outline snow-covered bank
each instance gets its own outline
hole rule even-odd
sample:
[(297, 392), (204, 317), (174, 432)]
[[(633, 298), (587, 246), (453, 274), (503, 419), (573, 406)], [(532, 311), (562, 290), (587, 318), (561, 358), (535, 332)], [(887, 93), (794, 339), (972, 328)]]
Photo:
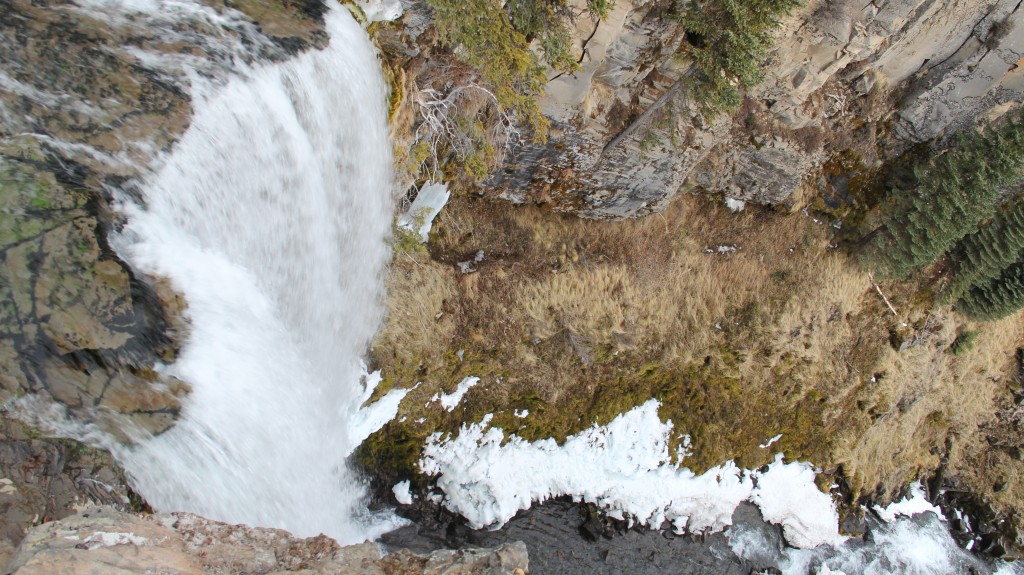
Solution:
[[(818, 490), (812, 465), (800, 462), (785, 463), (781, 454), (763, 470), (744, 470), (729, 462), (698, 476), (683, 466), (682, 456), (673, 464), (668, 446), (673, 423), (660, 421), (657, 400), (651, 400), (603, 426), (595, 426), (569, 438), (561, 445), (550, 439), (532, 443), (489, 426), (490, 415), (478, 423), (463, 426), (458, 437), (430, 436), (419, 464), (424, 473), (437, 475), (437, 485), (444, 493), (442, 504), (465, 517), (474, 528), (498, 528), (536, 503), (563, 496), (602, 506), (611, 516), (656, 528), (669, 526), (678, 533), (703, 533), (723, 531), (734, 558), (760, 568), (772, 567), (787, 575), (884, 574), (1021, 573), (1017, 566), (1000, 562), (993, 566), (956, 543), (940, 510), (928, 501), (920, 485), (911, 486), (908, 496), (887, 506), (876, 506), (868, 519), (868, 536), (847, 538), (839, 534), (839, 517), (831, 496)], [(740, 519), (733, 525), (738, 507), (745, 501), (755, 505), (766, 522), (780, 526), (784, 540), (763, 530), (764, 523)], [(406, 483), (395, 487), (396, 496), (411, 502)]]
[(797, 547), (812, 548), (825, 543), (838, 544), (844, 539), (838, 534), (838, 516), (830, 496), (819, 491), (814, 483), (814, 471), (808, 463), (783, 463), (781, 455), (763, 472), (740, 469), (730, 462), (699, 475), (673, 462), (668, 448), (672, 423), (659, 420), (657, 400), (651, 400), (603, 426), (595, 426), (569, 438), (560, 446), (550, 439), (530, 443), (514, 435), (505, 440), (504, 430), (488, 427), (489, 419), (463, 427), (458, 437), (446, 438), (436, 434), (429, 439), (419, 466), (424, 473), (438, 475), (437, 484), (445, 493), (444, 505), (466, 517), (474, 527), (497, 527), (535, 502), (566, 495), (605, 507), (611, 515), (626, 518), (657, 528), (668, 522), (677, 533), (718, 531), (730, 525), (733, 512), (742, 501), (750, 501), (759, 506), (767, 520), (782, 525), (788, 542)]

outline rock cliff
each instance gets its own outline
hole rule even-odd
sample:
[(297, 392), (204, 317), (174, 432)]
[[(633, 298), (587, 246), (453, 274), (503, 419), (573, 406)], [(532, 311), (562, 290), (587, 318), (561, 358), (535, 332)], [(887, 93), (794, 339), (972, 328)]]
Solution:
[(1024, 92), (1023, 6), (1014, 1), (949, 0), (872, 2), (853, 0), (807, 3), (782, 24), (767, 66), (765, 81), (748, 92), (742, 106), (730, 117), (720, 117), (709, 124), (699, 116), (681, 80), (689, 66), (679, 55), (683, 30), (664, 14), (672, 9), (672, 1), (619, 2), (605, 21), (578, 20), (575, 35), (582, 52), (582, 72), (558, 77), (548, 84), (542, 106), (554, 126), (547, 144), (523, 144), (486, 184), (498, 194), (515, 202), (536, 202), (589, 217), (612, 218), (639, 216), (660, 210), (682, 190), (699, 189), (736, 199), (771, 204), (785, 203), (793, 193), (819, 176), (822, 163), (830, 158), (852, 150), (865, 164), (888, 159), (908, 145), (946, 135), (1017, 106)]

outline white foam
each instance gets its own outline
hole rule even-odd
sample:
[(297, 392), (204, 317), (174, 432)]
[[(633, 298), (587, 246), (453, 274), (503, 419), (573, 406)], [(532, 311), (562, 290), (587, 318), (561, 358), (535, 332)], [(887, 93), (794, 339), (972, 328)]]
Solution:
[(837, 547), (826, 546), (812, 551), (804, 550), (788, 550), (780, 568), (785, 575), (809, 575), (825, 572), (826, 568), (834, 572), (863, 575), (888, 575), (897, 573), (912, 575), (942, 575), (970, 572), (969, 566), (977, 569), (979, 562), (959, 548), (946, 529), (946, 525), (935, 516), (929, 515), (916, 520), (902, 518), (872, 530), (871, 543), (864, 545), (855, 545), (851, 543)]

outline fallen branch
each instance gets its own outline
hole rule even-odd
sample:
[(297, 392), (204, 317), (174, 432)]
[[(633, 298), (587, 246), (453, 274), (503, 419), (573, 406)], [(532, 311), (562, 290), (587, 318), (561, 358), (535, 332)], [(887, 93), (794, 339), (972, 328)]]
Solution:
[(873, 277), (873, 273), (869, 273), (869, 280), (879, 295), (892, 313), (895, 317), (899, 318), (899, 315), (896, 310), (892, 305), (889, 300), (884, 294), (877, 283), (875, 281)]
[(421, 90), (415, 94), (414, 100), (419, 109), (419, 115), (422, 121), (415, 134), (416, 141), (427, 142), (430, 147), (430, 153), (425, 161), (433, 159), (430, 178), (437, 179), (440, 162), (438, 157), (444, 147), (457, 154), (464, 155), (473, 149), (474, 144), (471, 136), (458, 123), (457, 119), (460, 113), (460, 99), (469, 93), (474, 92), (487, 98), (498, 110), (498, 120), (497, 124), (501, 139), (497, 144), (507, 154), (521, 138), (511, 113), (503, 109), (496, 95), (486, 88), (475, 83), (471, 83), (453, 88), (444, 97), (439, 91), (432, 89)]

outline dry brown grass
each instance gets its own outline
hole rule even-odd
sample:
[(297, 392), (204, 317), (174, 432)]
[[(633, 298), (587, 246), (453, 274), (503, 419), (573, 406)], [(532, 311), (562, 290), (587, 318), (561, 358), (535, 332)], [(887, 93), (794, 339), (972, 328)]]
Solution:
[(964, 446), (973, 443), (980, 426), (994, 417), (997, 394), (1005, 391), (1005, 375), (1012, 372), (1015, 351), (1021, 340), (1022, 326), (1018, 317), (984, 326), (976, 344), (970, 352), (957, 356), (949, 352), (948, 346), (956, 337), (956, 319), (947, 315), (925, 319), (938, 327), (926, 343), (898, 352), (888, 347), (877, 364), (878, 381), (863, 391), (861, 402), (869, 403), (866, 415), (872, 420), (862, 432), (845, 436), (835, 456), (844, 464), (857, 489), (868, 492), (877, 491), (887, 497), (901, 485), (937, 468), (942, 458), (948, 454), (953, 456), (953, 467), (957, 467), (957, 457), (962, 458)]
[(446, 302), (455, 297), (457, 292), (455, 274), (453, 270), (432, 264), (424, 254), (397, 253), (389, 269), (388, 280), (389, 293), (393, 296), (388, 298), (388, 318), (377, 335), (374, 352), (379, 362), (386, 356), (388, 362), (415, 362), (422, 358), (433, 358), (439, 345), (444, 345), (451, 337), (456, 327), (457, 319), (444, 313)]

